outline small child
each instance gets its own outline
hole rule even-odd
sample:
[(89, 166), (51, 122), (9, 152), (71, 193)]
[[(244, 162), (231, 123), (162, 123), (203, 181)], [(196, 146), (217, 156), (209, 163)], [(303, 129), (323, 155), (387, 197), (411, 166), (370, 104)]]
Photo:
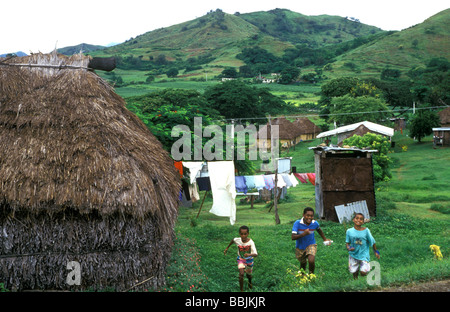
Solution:
[(253, 262), (254, 264), (253, 258), (257, 256), (257, 251), (253, 240), (248, 237), (249, 233), (249, 228), (246, 226), (241, 226), (239, 229), (239, 233), (240, 237), (235, 238), (231, 240), (231, 241), (225, 250), (223, 255), (226, 255), (229, 247), (233, 244), (237, 245), (238, 251), (237, 261), (239, 273), (239, 280), (240, 290), (243, 291), (244, 272), (247, 275), (249, 289), (252, 289), (252, 280)]
[(353, 275), (354, 279), (358, 279), (358, 273), (365, 277), (370, 270), (370, 257), (369, 252), (371, 245), (378, 260), (380, 257), (379, 253), (376, 247), (375, 241), (369, 229), (361, 226), (364, 224), (364, 215), (361, 213), (356, 213), (354, 217), (353, 216), (354, 227), (346, 231), (346, 246), (349, 253), (349, 270)]
[(302, 269), (306, 271), (306, 267), (307, 261), (309, 264), (309, 273), (314, 273), (315, 267), (315, 257), (317, 250), (317, 245), (315, 239), (314, 231), (317, 231), (324, 241), (332, 241), (326, 238), (318, 222), (314, 220), (314, 211), (311, 207), (306, 207), (303, 212), (303, 217), (299, 220), (295, 221), (293, 225), (291, 237), (292, 240), (296, 240), (296, 258), (300, 261), (300, 265)]

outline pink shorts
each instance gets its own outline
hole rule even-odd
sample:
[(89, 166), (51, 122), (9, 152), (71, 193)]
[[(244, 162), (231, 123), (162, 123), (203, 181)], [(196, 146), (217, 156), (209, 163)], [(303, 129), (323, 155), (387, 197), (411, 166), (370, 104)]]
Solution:
[(247, 259), (239, 257), (237, 259), (238, 269), (244, 269), (247, 274), (252, 274), (253, 266), (254, 263), (253, 258)]

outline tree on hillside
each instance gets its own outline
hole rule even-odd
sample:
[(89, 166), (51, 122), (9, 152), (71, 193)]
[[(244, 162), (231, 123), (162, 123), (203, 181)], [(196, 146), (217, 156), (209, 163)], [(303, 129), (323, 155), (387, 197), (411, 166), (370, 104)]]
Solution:
[(332, 99), (330, 113), (331, 113), (330, 120), (342, 125), (355, 123), (361, 121), (367, 121), (378, 122), (386, 117), (388, 108), (384, 100), (368, 96), (353, 97), (347, 94), (347, 95), (340, 97), (336, 97)]
[(156, 91), (145, 95), (127, 98), (127, 108), (138, 116), (147, 126), (162, 144), (165, 149), (170, 152), (173, 143), (179, 139), (171, 136), (172, 129), (178, 125), (184, 125), (188, 127), (192, 130), (194, 129), (194, 117), (202, 117), (202, 127), (212, 124), (212, 120), (220, 119), (221, 117), (217, 111), (210, 108), (202, 94), (195, 90), (173, 89), (169, 88), (161, 91)]
[[(283, 110), (286, 106), (285, 102), (273, 95), (266, 88), (258, 88), (254, 86), (249, 86), (242, 82), (235, 80), (230, 80), (206, 89), (204, 95), (210, 107), (216, 110), (227, 119), (249, 118), (260, 117), (264, 117), (268, 114), (274, 114)], [(254, 119), (253, 123), (262, 122), (266, 122), (263, 120)]]
[(166, 73), (166, 75), (170, 78), (176, 77), (177, 76), (179, 72), (177, 68), (170, 68)]
[(288, 84), (294, 82), (299, 77), (300, 73), (300, 69), (296, 67), (292, 66), (289, 66), (282, 70), (281, 73), (279, 81), (279, 83), (284, 84)]
[(440, 120), (438, 115), (436, 112), (429, 110), (420, 110), (415, 114), (414, 114), (409, 123), (410, 132), (410, 136), (416, 138), (420, 143), (422, 138), (432, 133), (432, 128), (440, 126)]

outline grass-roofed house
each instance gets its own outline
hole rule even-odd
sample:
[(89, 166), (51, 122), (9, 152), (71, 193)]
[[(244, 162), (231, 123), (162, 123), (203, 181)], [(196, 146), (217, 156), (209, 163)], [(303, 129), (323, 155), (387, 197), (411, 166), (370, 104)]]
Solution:
[(300, 136), (301, 138), (302, 131), (293, 123), (284, 117), (279, 117), (270, 121), (265, 125), (260, 127), (257, 136), (258, 148), (271, 148), (271, 138), (273, 134), (272, 131), (272, 126), (277, 126), (278, 130), (278, 138), (280, 143), (283, 148), (288, 148), (293, 147), (301, 141)]
[(164, 151), (160, 143), (137, 117), (125, 108), (125, 102), (111, 87), (88, 67), (90, 57), (79, 55), (67, 57), (53, 53), (0, 60), (0, 282), (8, 289), (96, 290), (101, 289), (123, 290), (148, 288), (155, 289), (163, 285), (165, 267), (170, 258), (178, 206), (179, 176), (168, 153)]

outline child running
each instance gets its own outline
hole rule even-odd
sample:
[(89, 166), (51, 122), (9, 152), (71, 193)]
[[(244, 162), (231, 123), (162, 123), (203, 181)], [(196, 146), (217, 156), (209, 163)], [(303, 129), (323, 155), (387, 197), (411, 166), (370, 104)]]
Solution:
[(248, 281), (248, 287), (252, 290), (252, 275), (254, 259), (258, 254), (253, 240), (248, 237), (249, 233), (249, 228), (246, 226), (241, 226), (239, 229), (239, 233), (240, 237), (235, 238), (231, 240), (231, 241), (225, 250), (223, 255), (226, 255), (229, 247), (233, 244), (237, 245), (238, 251), (237, 261), (239, 273), (239, 280), (240, 290), (243, 291), (244, 272), (246, 274)]
[(359, 273), (365, 277), (370, 270), (370, 257), (369, 253), (370, 247), (372, 247), (378, 260), (380, 257), (379, 253), (376, 247), (375, 241), (369, 229), (361, 226), (364, 224), (364, 215), (361, 213), (356, 213), (353, 219), (354, 227), (346, 231), (346, 246), (349, 253), (349, 270), (353, 275), (354, 279), (357, 279)]
[(332, 241), (326, 238), (317, 221), (313, 220), (314, 216), (314, 211), (311, 207), (306, 207), (303, 212), (303, 217), (299, 220), (295, 221), (293, 225), (291, 237), (292, 240), (296, 240), (296, 258), (300, 261), (300, 265), (303, 270), (306, 271), (306, 267), (307, 261), (309, 264), (309, 273), (314, 273), (315, 267), (315, 257), (317, 250), (317, 245), (315, 240), (314, 231), (317, 231), (324, 241)]

